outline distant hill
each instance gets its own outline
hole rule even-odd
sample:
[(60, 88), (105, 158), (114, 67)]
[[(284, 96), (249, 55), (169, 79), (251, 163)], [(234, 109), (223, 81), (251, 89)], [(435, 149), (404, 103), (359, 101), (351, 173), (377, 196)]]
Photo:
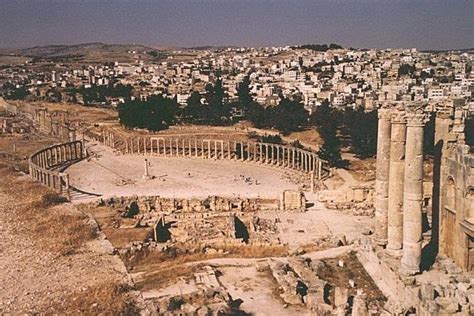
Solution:
[(430, 53), (446, 53), (451, 51), (468, 52), (474, 52), (474, 47), (471, 48), (455, 49), (436, 50), (421, 50), (421, 52)]
[(30, 57), (44, 58), (73, 55), (87, 55), (91, 53), (126, 53), (129, 51), (136, 51), (141, 52), (154, 50), (154, 49), (146, 46), (133, 44), (115, 44), (93, 43), (83, 43), (85, 44), (67, 45), (57, 45), (39, 46), (23, 49), (19, 49), (15, 51), (16, 54)]
[(328, 50), (338, 49), (342, 49), (343, 47), (337, 44), (333, 43), (332, 43), (328, 45), (326, 44), (306, 44), (297, 46), (293, 46), (292, 49), (308, 49), (316, 51), (324, 52)]

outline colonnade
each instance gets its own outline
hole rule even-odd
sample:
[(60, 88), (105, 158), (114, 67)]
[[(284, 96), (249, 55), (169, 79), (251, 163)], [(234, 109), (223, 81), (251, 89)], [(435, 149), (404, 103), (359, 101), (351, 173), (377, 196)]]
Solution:
[(388, 253), (397, 257), (401, 257), (401, 272), (408, 274), (414, 274), (420, 271), (422, 244), (422, 211), (423, 189), (423, 128), (427, 118), (422, 108), (415, 108), (407, 107), (406, 111), (402, 110), (385, 108), (379, 109), (379, 115), (376, 172), (376, 240), (379, 245), (385, 246)]
[[(307, 173), (314, 173), (314, 176), (321, 180), (323, 175), (329, 172), (327, 164), (318, 157), (316, 153), (306, 150), (283, 145), (257, 142), (250, 142), (228, 141), (213, 139), (183, 138), (147, 137), (137, 137), (126, 140), (124, 153), (133, 154), (155, 155), (166, 157), (179, 157), (212, 159), (233, 160), (258, 163), (278, 167), (291, 169)], [(104, 136), (104, 144), (110, 146), (114, 143), (113, 134)]]
[(60, 194), (64, 194), (68, 196), (70, 187), (69, 182), (69, 174), (60, 171), (60, 169), (67, 164), (81, 159), (85, 157), (84, 147), (82, 141), (74, 141), (71, 142), (55, 145), (44, 148), (34, 153), (29, 160), (29, 173), (32, 178), (53, 189)]

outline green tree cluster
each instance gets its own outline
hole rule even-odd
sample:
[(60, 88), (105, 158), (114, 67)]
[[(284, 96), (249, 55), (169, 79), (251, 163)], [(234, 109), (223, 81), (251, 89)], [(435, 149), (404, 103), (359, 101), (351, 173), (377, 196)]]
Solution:
[(374, 156), (376, 154), (377, 144), (378, 120), (377, 111), (366, 112), (361, 108), (354, 110), (351, 108), (347, 108), (343, 114), (343, 124), (345, 130), (350, 137), (351, 143), (350, 151), (362, 158), (366, 158)]
[(318, 155), (323, 159), (329, 162), (330, 165), (335, 166), (340, 166), (342, 162), (341, 153), (341, 143), (338, 136), (339, 120), (340, 120), (339, 115), (336, 110), (330, 107), (329, 102), (324, 101), (311, 116), (310, 121), (317, 129), (323, 141), (323, 144), (320, 149)]
[(470, 115), (465, 121), (465, 138), (466, 144), (470, 146), (472, 150), (474, 147), (474, 116)]
[(82, 87), (76, 91), (82, 95), (85, 104), (89, 104), (105, 102), (107, 97), (122, 97), (128, 100), (132, 96), (133, 87), (130, 85), (124, 85), (120, 83), (116, 85), (111, 84), (107, 85), (100, 85), (102, 86), (94, 85), (89, 88)]
[(172, 99), (166, 98), (160, 95), (152, 96), (146, 101), (137, 101), (139, 100), (129, 101), (119, 105), (118, 110), (119, 120), (122, 125), (129, 129), (136, 128), (144, 128), (153, 131), (157, 131), (165, 129), (176, 122), (176, 116), (178, 108), (178, 104)]
[(21, 100), (25, 99), (28, 95), (30, 95), (29, 91), (23, 86), (19, 86), (18, 88), (14, 85), (8, 82), (4, 84), (2, 88), (5, 99), (16, 100)]
[(399, 77), (408, 75), (410, 76), (416, 71), (415, 66), (408, 64), (403, 64), (399, 67), (398, 71), (398, 75)]

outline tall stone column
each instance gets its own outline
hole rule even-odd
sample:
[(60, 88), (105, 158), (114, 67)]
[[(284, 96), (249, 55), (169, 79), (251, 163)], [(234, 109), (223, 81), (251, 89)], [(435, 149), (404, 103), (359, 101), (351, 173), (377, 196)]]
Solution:
[(276, 165), (279, 166), (280, 166), (280, 146), (276, 146), (277, 153), (276, 157), (277, 155), (276, 160)]
[(269, 148), (268, 144), (265, 144), (265, 161), (268, 165), (269, 161)]
[(404, 178), (405, 147), (406, 133), (406, 120), (403, 112), (396, 110), (391, 121), (391, 136), (390, 155), (389, 178), (388, 216), (388, 236), (387, 249), (390, 254), (395, 255), (401, 255), (403, 235), (403, 200)]
[(407, 113), (407, 130), (406, 151), (403, 202), (403, 243), (402, 272), (406, 274), (414, 274), (419, 272), (420, 268), (422, 248), (422, 211), (423, 189), (423, 149), (424, 127), (426, 116), (422, 111), (417, 113)]
[(389, 180), (390, 154), (391, 140), (391, 113), (389, 109), (382, 108), (378, 110), (378, 127), (376, 171), (375, 192), (376, 190), (375, 215), (377, 223), (376, 228), (376, 242), (380, 245), (387, 245), (388, 223), (388, 212)]

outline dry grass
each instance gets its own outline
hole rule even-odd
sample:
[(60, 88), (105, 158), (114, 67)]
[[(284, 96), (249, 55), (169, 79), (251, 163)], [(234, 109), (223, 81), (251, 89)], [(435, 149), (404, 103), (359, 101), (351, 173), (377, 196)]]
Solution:
[(298, 139), (299, 141), (312, 146), (318, 146), (322, 145), (323, 142), (317, 130), (313, 128), (313, 129), (304, 130), (302, 131), (294, 132), (288, 135), (288, 137), (294, 139)]
[(31, 154), (40, 149), (58, 142), (50, 138), (40, 138), (36, 136), (26, 134), (24, 135), (0, 135), (0, 159), (1, 159), (18, 169), (26, 173), (28, 172), (28, 159)]
[[(153, 228), (144, 228), (122, 227), (125, 226), (132, 226), (137, 221), (133, 219), (122, 218), (121, 214), (116, 209), (106, 206), (99, 207), (89, 203), (78, 205), (78, 209), (93, 216), (101, 229), (115, 248), (122, 248), (129, 247), (132, 242), (140, 242), (152, 236), (153, 232)], [(116, 228), (118, 224), (119, 228)]]
[(375, 180), (375, 162), (376, 162), (375, 158), (370, 158), (362, 160), (355, 158), (350, 161), (349, 170), (355, 179), (362, 182), (366, 182)]
[(0, 176), (3, 180), (0, 186), (0, 191), (8, 195), (18, 202), (16, 206), (18, 212), (15, 213), (16, 217), (11, 219), (21, 222), (29, 223), (23, 232), (34, 235), (36, 240), (38, 240), (45, 250), (51, 251), (63, 255), (72, 254), (86, 242), (96, 237), (96, 233), (87, 222), (88, 216), (76, 211), (68, 204), (63, 204), (66, 200), (51, 190), (26, 178), (17, 178), (11, 166), (0, 164)]
[(203, 266), (201, 265), (188, 266), (184, 265), (185, 266), (174, 266), (170, 268), (155, 270), (155, 271), (144, 274), (142, 278), (135, 282), (137, 289), (144, 291), (155, 289), (162, 288), (171, 284), (180, 278), (189, 278)]
[(173, 283), (179, 278), (188, 278), (205, 264), (203, 261), (211, 259), (222, 258), (259, 258), (277, 256), (286, 256), (288, 252), (287, 246), (244, 246), (242, 247), (234, 246), (224, 248), (224, 253), (207, 254), (202, 252), (194, 253), (186, 253), (178, 254), (174, 252), (167, 252), (144, 250), (133, 256), (133, 258), (124, 258), (130, 268), (135, 272), (139, 272), (140, 276), (136, 283), (137, 287), (142, 290), (147, 290), (159, 288)]
[[(89, 276), (96, 279), (97, 275), (79, 277), (81, 273), (90, 273), (83, 267), (74, 272), (75, 267), (80, 267), (80, 264), (65, 264), (67, 255), (72, 260), (78, 260), (70, 256), (76, 254), (82, 258), (87, 250), (83, 246), (88, 242), (95, 238), (97, 233), (89, 222), (88, 216), (76, 210), (71, 204), (64, 203), (65, 199), (49, 189), (17, 173), (11, 165), (0, 162), (0, 193), (7, 196), (9, 214), (4, 219), (6, 224), (15, 228), (16, 238), (23, 238), (31, 240), (31, 244), (24, 251), (31, 251), (31, 256), (45, 256), (51, 266), (37, 272), (30, 271), (30, 276), (35, 273), (56, 272), (77, 274), (78, 278), (87, 284)], [(46, 293), (56, 286), (44, 284), (44, 293), (38, 292), (42, 300), (31, 302), (30, 310), (40, 314), (84, 314), (88, 315), (103, 314), (107, 315), (124, 314), (138, 314), (135, 307), (135, 300), (127, 286), (122, 285), (122, 281), (109, 273), (100, 276), (100, 281), (91, 283), (85, 287), (74, 283), (68, 285), (62, 293)], [(35, 284), (36, 279), (27, 280), (38, 289), (39, 284)], [(97, 273), (101, 269), (89, 269)], [(97, 260), (96, 254), (89, 257)], [(69, 280), (65, 278), (64, 283), (68, 284)]]
[(50, 302), (47, 306), (38, 308), (37, 312), (41, 314), (48, 314), (52, 313), (56, 315), (60, 314), (79, 315), (138, 315), (139, 311), (132, 302), (134, 300), (128, 295), (131, 288), (125, 285), (109, 284), (100, 284), (102, 285), (86, 289), (83, 291), (76, 291), (59, 300)]
[(297, 248), (300, 249), (305, 253), (309, 253), (329, 249), (334, 247), (334, 244), (329, 240), (325, 241), (327, 242), (315, 243), (311, 243), (305, 244)]
[(152, 233), (153, 229), (151, 228), (147, 229), (143, 228), (129, 228), (119, 229), (111, 227), (103, 227), (102, 230), (106, 235), (108, 240), (113, 244), (115, 248), (124, 248), (129, 246), (133, 242), (139, 242), (143, 241), (149, 237)]
[(133, 258), (124, 258), (125, 262), (135, 270), (133, 271), (144, 271), (153, 266), (167, 267), (179, 265), (183, 265), (187, 263), (207, 260), (217, 258), (254, 258), (277, 257), (288, 256), (288, 250), (287, 246), (229, 246), (222, 248), (223, 252), (219, 253), (206, 253), (202, 252), (190, 253), (184, 253), (187, 250), (162, 252), (157, 250), (144, 250), (134, 255)]

